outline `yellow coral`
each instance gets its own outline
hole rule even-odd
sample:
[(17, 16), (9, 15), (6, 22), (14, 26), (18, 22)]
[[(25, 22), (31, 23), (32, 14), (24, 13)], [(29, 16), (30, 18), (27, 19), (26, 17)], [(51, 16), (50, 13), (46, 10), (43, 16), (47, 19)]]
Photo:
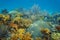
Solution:
[(25, 29), (18, 29), (17, 32), (20, 39), (22, 39), (24, 35), (25, 31)]
[[(26, 29), (18, 29), (16, 33), (17, 34), (13, 34), (12, 37), (13, 40), (17, 39), (18, 38), (22, 40), (24, 36), (25, 30)], [(14, 38), (15, 36), (15, 39)]]
[(0, 14), (0, 17), (3, 17), (3, 14)]
[(11, 18), (9, 17), (11, 16), (7, 15), (2, 16), (4, 17), (4, 21), (9, 20)]
[(3, 18), (2, 19), (2, 20), (0, 19), (1, 20), (0, 23), (1, 24), (3, 24), (3, 21), (4, 15), (2, 14), (0, 14), (0, 18)]
[(11, 36), (11, 40), (18, 40), (18, 35), (16, 34), (12, 34)]
[(12, 21), (12, 22), (16, 21), (19, 22), (23, 20), (21, 17), (15, 17)]
[(18, 35), (20, 39), (23, 39), (24, 35), (25, 34), (20, 34)]
[(23, 21), (25, 26), (28, 27), (32, 22), (32, 20), (28, 19), (24, 19), (24, 21)]
[(28, 31), (24, 36), (24, 38), (22, 39), (27, 40), (33, 40), (31, 37), (31, 35)]
[(47, 28), (45, 29), (46, 33), (50, 33), (50, 30)]
[(25, 33), (25, 29), (18, 29), (18, 33), (21, 34)]

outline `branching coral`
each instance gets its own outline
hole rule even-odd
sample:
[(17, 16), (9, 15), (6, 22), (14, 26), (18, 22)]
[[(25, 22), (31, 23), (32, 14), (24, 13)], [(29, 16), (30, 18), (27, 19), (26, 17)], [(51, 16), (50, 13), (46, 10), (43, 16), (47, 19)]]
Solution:
[(19, 29), (16, 34), (14, 33), (12, 33), (11, 40), (19, 40), (17, 39), (24, 40), (32, 40), (31, 36), (32, 35), (28, 32), (25, 33), (25, 29)]
[[(43, 12), (43, 11), (41, 12), (38, 10), (38, 7), (33, 6), (36, 8), (33, 8), (33, 10), (29, 10), (25, 12), (22, 12), (20, 13), (20, 11), (16, 11), (16, 10), (14, 11), (7, 12), (7, 10), (4, 10), (2, 11), (3, 14), (0, 14), (0, 38), (2, 39), (2, 38), (5, 40), (5, 39), (8, 39), (8, 40), (53, 40), (54, 39), (54, 40), (59, 40), (60, 39), (60, 32), (57, 32), (60, 31), (60, 26), (57, 27), (55, 27), (57, 29), (56, 32), (55, 31), (53, 32), (53, 30), (51, 30), (53, 25), (56, 26), (55, 23), (53, 24), (54, 21), (56, 20), (56, 21), (60, 22), (60, 17), (57, 18), (57, 20), (56, 19), (55, 20), (53, 16), (51, 17), (51, 16), (48, 16), (47, 12)], [(7, 34), (9, 35), (9, 37), (7, 36)], [(6, 38), (6, 36), (8, 37)], [(52, 39), (50, 37), (52, 37)], [(56, 24), (59, 25), (59, 24)], [(43, 14), (41, 15), (41, 14)], [(45, 18), (45, 17), (47, 17)], [(5, 37), (3, 38), (3, 37)], [(7, 14), (8, 13), (8, 14)], [(54, 27), (53, 27), (54, 28)], [(9, 33), (9, 34), (8, 33)], [(5, 38), (5, 39), (4, 38)], [(9, 38), (9, 39), (8, 39)]]

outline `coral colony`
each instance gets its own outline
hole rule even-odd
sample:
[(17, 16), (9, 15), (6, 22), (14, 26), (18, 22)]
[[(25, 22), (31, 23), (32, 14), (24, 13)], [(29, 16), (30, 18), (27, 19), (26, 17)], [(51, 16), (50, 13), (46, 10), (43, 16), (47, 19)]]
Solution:
[(7, 9), (3, 9), (0, 14), (0, 40), (60, 40), (60, 13), (58, 12), (54, 12), (56, 13), (52, 15), (47, 12), (48, 11), (40, 10), (38, 6), (33, 6), (32, 8), (28, 10), (24, 10), (23, 8), (19, 9), (11, 10), (13, 11), (8, 11)]

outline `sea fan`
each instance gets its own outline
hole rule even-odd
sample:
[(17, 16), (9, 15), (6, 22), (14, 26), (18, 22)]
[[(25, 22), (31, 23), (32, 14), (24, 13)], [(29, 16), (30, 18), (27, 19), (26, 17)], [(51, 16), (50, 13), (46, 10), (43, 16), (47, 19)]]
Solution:
[(8, 27), (7, 26), (2, 24), (1, 26), (0, 24), (0, 38), (3, 38), (8, 37)]

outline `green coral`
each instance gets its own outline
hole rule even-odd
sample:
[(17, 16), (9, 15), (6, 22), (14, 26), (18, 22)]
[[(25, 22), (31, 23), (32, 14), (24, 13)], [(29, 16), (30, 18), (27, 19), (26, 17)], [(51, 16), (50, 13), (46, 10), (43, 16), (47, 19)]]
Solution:
[(59, 40), (60, 38), (60, 33), (52, 33), (51, 35), (52, 39), (57, 40)]

